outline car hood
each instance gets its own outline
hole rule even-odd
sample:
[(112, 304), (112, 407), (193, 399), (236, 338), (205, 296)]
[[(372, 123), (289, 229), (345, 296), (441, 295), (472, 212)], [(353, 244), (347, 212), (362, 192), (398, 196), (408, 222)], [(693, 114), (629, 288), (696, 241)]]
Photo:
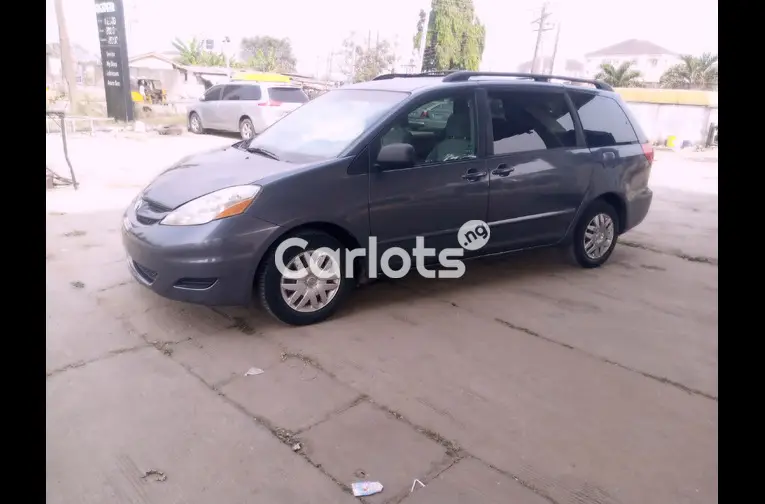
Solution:
[(142, 194), (143, 198), (170, 209), (174, 209), (191, 200), (223, 188), (254, 183), (272, 175), (285, 173), (301, 167), (302, 165), (278, 161), (231, 146), (217, 149), (187, 157), (178, 162), (155, 178), (144, 190)]

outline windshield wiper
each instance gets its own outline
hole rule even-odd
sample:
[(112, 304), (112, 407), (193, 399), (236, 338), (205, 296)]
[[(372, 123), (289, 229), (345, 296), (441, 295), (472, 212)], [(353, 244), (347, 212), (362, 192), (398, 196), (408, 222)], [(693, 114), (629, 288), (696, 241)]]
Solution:
[(270, 151), (259, 147), (250, 147), (246, 149), (248, 152), (262, 155), (266, 157), (268, 157), (275, 160), (279, 160), (279, 157), (277, 155)]

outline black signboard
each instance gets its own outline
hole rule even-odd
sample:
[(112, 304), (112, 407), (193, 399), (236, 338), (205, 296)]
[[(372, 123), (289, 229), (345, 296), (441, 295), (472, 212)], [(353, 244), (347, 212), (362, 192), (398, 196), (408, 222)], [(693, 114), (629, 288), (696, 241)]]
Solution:
[(134, 113), (131, 92), (127, 46), (123, 4), (122, 0), (95, 0), (95, 6), (100, 44), (108, 117), (121, 121), (132, 121)]

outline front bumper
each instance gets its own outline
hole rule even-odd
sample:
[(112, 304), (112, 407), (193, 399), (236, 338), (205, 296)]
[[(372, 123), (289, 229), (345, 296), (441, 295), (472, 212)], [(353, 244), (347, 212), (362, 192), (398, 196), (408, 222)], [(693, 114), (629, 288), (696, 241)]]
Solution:
[(174, 300), (213, 306), (247, 306), (252, 300), (254, 275), (261, 258), (279, 232), (279, 227), (244, 214), (198, 226), (166, 226), (157, 224), (143, 225), (136, 220), (134, 211), (130, 209), (125, 215), (122, 228), (123, 243), (127, 254), (128, 267), (136, 280), (159, 295)]

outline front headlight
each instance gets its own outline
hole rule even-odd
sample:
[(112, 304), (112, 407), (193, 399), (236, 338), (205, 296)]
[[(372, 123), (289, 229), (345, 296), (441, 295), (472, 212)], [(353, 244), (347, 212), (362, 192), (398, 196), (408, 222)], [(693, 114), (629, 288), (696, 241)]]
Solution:
[(177, 226), (205, 224), (214, 220), (241, 214), (247, 209), (262, 188), (256, 185), (244, 185), (242, 186), (235, 186), (219, 190), (190, 201), (184, 204), (163, 218), (160, 224)]

